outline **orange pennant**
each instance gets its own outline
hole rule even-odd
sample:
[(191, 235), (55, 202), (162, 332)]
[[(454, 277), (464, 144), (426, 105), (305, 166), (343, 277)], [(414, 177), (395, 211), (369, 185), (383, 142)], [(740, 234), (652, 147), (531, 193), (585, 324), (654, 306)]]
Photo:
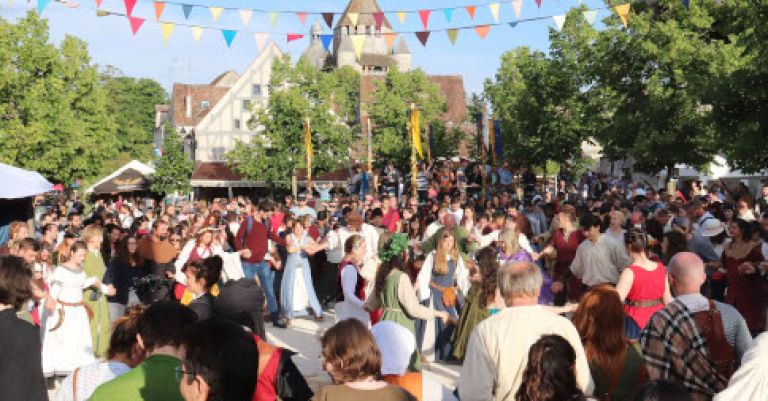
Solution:
[(163, 13), (166, 3), (162, 2), (155, 2), (154, 5), (156, 19), (158, 22), (160, 18)]
[(478, 6), (467, 6), (466, 9), (470, 17), (470, 19), (472, 19), (474, 18), (477, 7)]
[(485, 38), (488, 34), (490, 30), (490, 26), (486, 25), (482, 25), (474, 27), (474, 29), (476, 33), (480, 39), (485, 39)]
[(388, 46), (388, 49), (392, 49), (394, 42), (397, 38), (398, 35), (394, 33), (388, 33), (382, 35), (384, 36)]
[(295, 14), (301, 23), (301, 24), (305, 24), (306, 20), (308, 14), (305, 12), (297, 12)]

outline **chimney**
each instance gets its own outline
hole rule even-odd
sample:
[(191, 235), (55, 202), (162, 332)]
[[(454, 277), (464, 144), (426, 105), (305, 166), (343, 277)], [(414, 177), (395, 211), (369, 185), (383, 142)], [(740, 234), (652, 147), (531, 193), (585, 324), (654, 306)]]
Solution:
[(192, 116), (192, 99), (191, 95), (187, 94), (185, 97), (185, 113), (187, 118), (191, 118)]

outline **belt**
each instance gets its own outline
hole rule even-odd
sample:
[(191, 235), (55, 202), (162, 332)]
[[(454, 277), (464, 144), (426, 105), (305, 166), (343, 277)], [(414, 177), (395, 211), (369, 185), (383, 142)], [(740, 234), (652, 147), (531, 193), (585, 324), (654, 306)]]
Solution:
[(627, 304), (630, 306), (643, 308), (652, 307), (663, 304), (663, 300), (662, 298), (659, 298), (655, 299), (635, 301), (631, 301), (627, 300)]
[[(87, 313), (90, 321), (93, 317), (93, 312), (89, 306), (83, 302), (72, 303), (60, 301), (56, 302), (64, 306), (73, 307), (84, 307)], [(59, 313), (59, 319), (55, 325), (48, 332), (52, 332), (60, 328), (63, 323), (65, 319), (65, 310), (60, 308)]]

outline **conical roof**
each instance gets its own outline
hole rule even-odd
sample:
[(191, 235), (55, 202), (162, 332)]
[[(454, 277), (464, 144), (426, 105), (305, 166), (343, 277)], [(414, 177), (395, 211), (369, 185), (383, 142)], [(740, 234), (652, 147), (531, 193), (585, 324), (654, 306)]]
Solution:
[(411, 54), (409, 48), (405, 39), (401, 37), (399, 42), (395, 48), (393, 54)]
[[(358, 15), (357, 26), (375, 26), (376, 24), (374, 14), (382, 11), (381, 9), (375, 0), (350, 0), (350, 1), (335, 28), (346, 26), (353, 26), (353, 25), (348, 13), (357, 13)], [(387, 27), (390, 31), (392, 28), (386, 16), (384, 16), (382, 22), (382, 27)]]
[(310, 34), (314, 36), (318, 36), (323, 34), (324, 33), (324, 29), (321, 22), (318, 20), (313, 23), (311, 27)]

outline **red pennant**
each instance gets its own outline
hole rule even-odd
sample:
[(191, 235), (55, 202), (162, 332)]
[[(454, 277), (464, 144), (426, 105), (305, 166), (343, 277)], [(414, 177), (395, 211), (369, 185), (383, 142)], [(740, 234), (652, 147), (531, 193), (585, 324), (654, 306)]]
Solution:
[(166, 3), (162, 2), (155, 2), (154, 4), (156, 19), (158, 21), (163, 13)]
[(141, 18), (136, 17), (132, 17), (128, 17), (130, 23), (131, 29), (134, 37), (144, 22), (145, 20)]
[(307, 13), (303, 12), (299, 12), (295, 14), (299, 20), (302, 24), (305, 24), (307, 16)]
[(421, 20), (425, 30), (428, 28), (428, 24), (430, 15), (431, 14), (431, 10), (420, 10), (419, 13)]
[(132, 12), (137, 1), (138, 0), (124, 0), (124, 2), (126, 9), (127, 15), (130, 16), (132, 15)]
[(380, 30), (382, 26), (384, 17), (384, 13), (382, 12), (377, 12), (373, 14), (377, 29), (379, 29)]
[(542, 0), (535, 0), (538, 7), (541, 8)]
[(287, 42), (289, 43), (296, 40), (302, 39), (305, 36), (302, 34), (287, 34)]
[[(467, 6), (466, 9), (470, 17), (470, 19), (472, 19), (474, 18), (477, 6)], [(539, 1), (541, 0), (536, 0)]]
[(415, 34), (420, 42), (423, 46), (426, 46), (428, 40), (431, 32), (429, 31), (422, 31), (420, 32), (416, 32)]
[(95, 0), (96, 6), (96, 8), (100, 8), (101, 4), (102, 4), (103, 0)]

